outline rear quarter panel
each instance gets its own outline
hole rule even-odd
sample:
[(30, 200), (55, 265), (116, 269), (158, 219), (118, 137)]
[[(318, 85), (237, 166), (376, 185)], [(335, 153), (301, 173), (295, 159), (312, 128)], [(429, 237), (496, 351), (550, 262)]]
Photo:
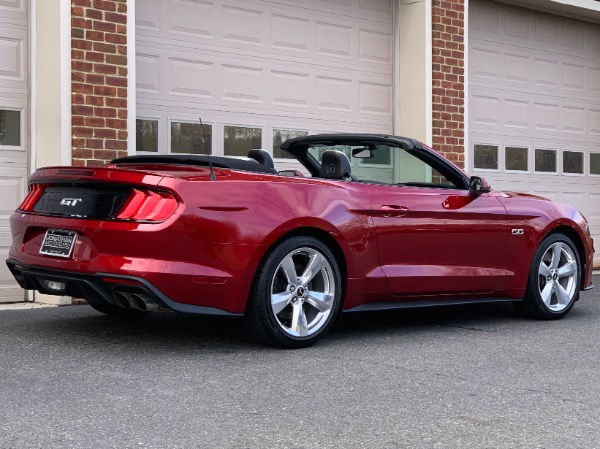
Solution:
[[(336, 241), (344, 257), (345, 266), (349, 282), (367, 277), (379, 269), (379, 261), (371, 217), (371, 207), (366, 185), (358, 183), (342, 182), (229, 172), (221, 172), (216, 181), (195, 181), (166, 178), (160, 184), (174, 189), (184, 201), (185, 209), (182, 218), (188, 237), (197, 241), (207, 240), (216, 244), (222, 249), (221, 257), (227, 258), (232, 267), (242, 279), (237, 308), (243, 310), (255, 274), (266, 253), (282, 238), (293, 233), (316, 229), (326, 232)], [(346, 299), (345, 307), (349, 307), (362, 300), (364, 294), (353, 289), (353, 294)], [(241, 259), (234, 255), (248, 253), (252, 256)], [(385, 279), (376, 278), (374, 282), (381, 281), (380, 286), (385, 286)], [(250, 252), (239, 250), (244, 247), (253, 248)]]

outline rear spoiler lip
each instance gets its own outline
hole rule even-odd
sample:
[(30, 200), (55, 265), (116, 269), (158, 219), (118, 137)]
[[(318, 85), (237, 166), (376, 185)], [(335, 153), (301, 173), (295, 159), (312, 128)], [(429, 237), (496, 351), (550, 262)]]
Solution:
[(134, 184), (157, 187), (167, 175), (162, 175), (139, 170), (129, 170), (120, 168), (94, 167), (87, 168), (81, 167), (56, 166), (52, 167), (44, 167), (39, 169), (30, 176), (29, 183), (61, 181), (88, 182), (108, 182), (122, 184)]

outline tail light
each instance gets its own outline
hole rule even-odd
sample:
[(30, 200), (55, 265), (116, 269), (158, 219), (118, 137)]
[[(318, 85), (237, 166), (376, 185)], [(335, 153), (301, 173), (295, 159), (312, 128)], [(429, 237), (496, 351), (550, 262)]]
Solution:
[(24, 211), (31, 211), (33, 207), (36, 203), (44, 191), (44, 185), (40, 184), (30, 184), (29, 191), (23, 202), (21, 204), (18, 209)]
[(172, 216), (179, 204), (176, 198), (169, 193), (136, 188), (133, 188), (128, 199), (114, 218), (121, 220), (152, 222), (158, 222), (163, 221)]

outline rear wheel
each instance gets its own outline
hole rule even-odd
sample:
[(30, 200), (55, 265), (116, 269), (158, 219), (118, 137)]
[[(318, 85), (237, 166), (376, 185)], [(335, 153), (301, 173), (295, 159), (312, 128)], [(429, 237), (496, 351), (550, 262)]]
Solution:
[(261, 341), (273, 345), (286, 348), (298, 348), (312, 345), (330, 329), (339, 311), (341, 301), (342, 285), (339, 267), (329, 248), (320, 241), (311, 237), (298, 236), (285, 240), (273, 249), (258, 269), (250, 296), (246, 317), (246, 326), (250, 333)]
[(581, 274), (580, 259), (576, 247), (570, 238), (563, 234), (557, 233), (546, 237), (542, 242), (535, 255), (531, 268), (525, 297), (522, 303), (515, 303), (516, 308), (531, 317), (541, 319), (560, 319), (568, 313), (578, 298)]

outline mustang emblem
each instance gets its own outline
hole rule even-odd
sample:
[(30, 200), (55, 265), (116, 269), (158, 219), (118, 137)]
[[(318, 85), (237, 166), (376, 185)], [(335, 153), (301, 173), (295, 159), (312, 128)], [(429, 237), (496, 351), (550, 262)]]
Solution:
[(66, 206), (75, 206), (79, 203), (83, 201), (82, 199), (78, 198), (63, 198), (60, 203), (61, 205)]

